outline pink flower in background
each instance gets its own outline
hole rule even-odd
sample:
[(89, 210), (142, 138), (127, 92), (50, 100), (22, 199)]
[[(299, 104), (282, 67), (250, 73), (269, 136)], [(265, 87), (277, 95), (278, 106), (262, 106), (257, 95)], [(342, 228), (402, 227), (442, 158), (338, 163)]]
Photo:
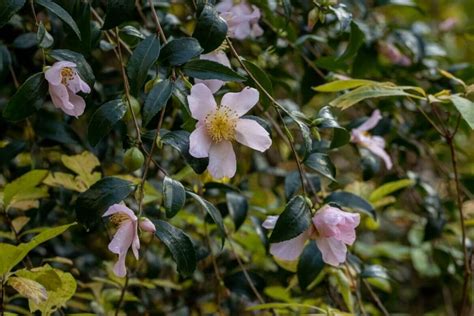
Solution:
[[(321, 251), (323, 260), (325, 263), (336, 266), (346, 261), (347, 245), (352, 245), (356, 238), (355, 228), (360, 224), (360, 215), (346, 212), (332, 206), (326, 205), (319, 210), (312, 218), (312, 225), (305, 231), (292, 239), (277, 243), (270, 244), (270, 253), (279, 259), (291, 261), (297, 259), (302, 253), (307, 240), (315, 240), (317, 247)], [(273, 229), (278, 219), (278, 216), (268, 216), (262, 226), (268, 229)]]
[(412, 63), (409, 57), (408, 57), (401, 52), (397, 47), (390, 43), (381, 43), (377, 46), (379, 47), (379, 52), (385, 57), (393, 64), (406, 67), (411, 65)]
[(90, 93), (91, 90), (89, 86), (81, 79), (76, 70), (76, 64), (68, 61), (58, 61), (45, 72), (45, 77), (49, 84), (49, 91), (54, 105), (64, 111), (66, 114), (77, 117), (83, 114), (86, 105), (84, 99), (76, 94), (79, 92)]
[(370, 135), (367, 131), (375, 127), (382, 118), (379, 110), (375, 110), (372, 114), (370, 118), (366, 120), (363, 124), (356, 128), (351, 130), (351, 142), (355, 143), (366, 148), (370, 151), (375, 155), (383, 159), (387, 169), (391, 169), (393, 165), (390, 157), (384, 149), (385, 145), (385, 142), (383, 138), (379, 136), (374, 136)]
[(268, 132), (254, 120), (241, 118), (246, 113), (259, 101), (259, 92), (253, 88), (246, 87), (239, 93), (227, 93), (222, 97), (221, 104), (217, 105), (210, 89), (201, 82), (192, 87), (188, 100), (190, 110), (193, 118), (197, 120), (196, 129), (190, 134), (190, 154), (197, 158), (209, 157), (208, 171), (214, 178), (233, 177), (236, 171), (236, 158), (232, 143), (234, 140), (257, 151), (264, 152), (271, 146), (272, 142)]
[[(204, 60), (208, 60), (216, 62), (225, 66), (231, 68), (230, 62), (227, 56), (224, 51), (218, 50), (217, 50), (210, 53), (206, 54), (200, 56), (200, 59)], [(212, 93), (215, 93), (223, 86), (225, 82), (220, 80), (215, 79), (207, 80), (195, 79), (195, 83), (202, 83), (204, 84), (210, 89)]]
[[(116, 263), (113, 270), (116, 275), (123, 278), (127, 272), (125, 263), (126, 261), (126, 256), (130, 247), (137, 261), (139, 256), (138, 250), (140, 249), (140, 243), (138, 235), (138, 219), (132, 210), (122, 204), (115, 204), (110, 206), (103, 216), (111, 216), (111, 222), (117, 226), (118, 228), (112, 240), (109, 244), (108, 249), (112, 252), (119, 255), (118, 261)], [(149, 220), (145, 218), (140, 220), (140, 228), (144, 230), (152, 233), (156, 231), (154, 224)]]
[(245, 0), (241, 0), (238, 4), (234, 4), (233, 0), (225, 0), (217, 4), (216, 8), (222, 18), (227, 21), (228, 29), (228, 35), (230, 37), (242, 40), (248, 37), (255, 38), (263, 34), (262, 28), (257, 24), (261, 16), (260, 10), (254, 5), (250, 6)]

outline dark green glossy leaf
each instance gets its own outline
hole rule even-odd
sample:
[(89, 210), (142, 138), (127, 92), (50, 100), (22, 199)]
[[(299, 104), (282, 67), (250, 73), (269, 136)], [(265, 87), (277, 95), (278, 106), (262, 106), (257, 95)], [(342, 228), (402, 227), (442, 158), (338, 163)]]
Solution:
[(365, 37), (364, 33), (360, 30), (359, 26), (353, 21), (351, 23), (351, 29), (350, 34), (349, 43), (346, 49), (342, 55), (337, 58), (338, 63), (339, 61), (345, 61), (355, 56), (361, 45), (363, 44)]
[(328, 155), (321, 153), (315, 152), (317, 153), (312, 153), (308, 156), (304, 162), (305, 165), (325, 177), (335, 182), (335, 174), (336, 170), (330, 159)]
[(185, 37), (172, 40), (163, 46), (160, 58), (160, 61), (162, 64), (174, 66), (181, 65), (187, 62), (191, 59), (201, 54), (203, 50), (200, 45), (198, 41), (194, 38), (189, 38)]
[(179, 151), (188, 164), (192, 167), (195, 172), (199, 174), (204, 172), (207, 168), (208, 162), (208, 158), (195, 158), (189, 154), (189, 137), (190, 133), (182, 130), (167, 132), (161, 138), (162, 142), (166, 144), (170, 145)]
[(154, 35), (148, 37), (144, 40), (134, 49), (133, 53), (128, 62), (127, 67), (127, 74), (130, 80), (130, 86), (132, 94), (137, 96), (140, 92), (147, 78), (148, 72), (149, 70), (157, 60), (160, 54), (160, 49), (161, 47), (159, 39)]
[(458, 95), (452, 95), (451, 94), (450, 99), (454, 105), (461, 115), (463, 119), (467, 122), (471, 129), (474, 129), (474, 102), (471, 101)]
[(184, 276), (188, 276), (192, 274), (196, 268), (196, 253), (191, 239), (181, 230), (162, 220), (156, 220), (154, 222), (156, 229), (155, 235), (164, 243), (171, 253), (173, 258), (177, 265), (177, 269), (180, 274)]
[(135, 13), (135, 0), (107, 0), (107, 6), (105, 19), (104, 23), (102, 27), (103, 30), (107, 30), (117, 26), (128, 20), (132, 19)]
[(25, 5), (26, 1), (27, 0), (3, 0), (1, 1), (0, 2), (0, 28), (4, 26), (11, 18), (11, 17)]
[[(285, 194), (286, 198), (289, 199), (293, 197), (298, 191), (301, 187), (301, 182), (300, 175), (298, 171), (293, 171), (288, 174), (285, 178), (284, 182)], [(310, 173), (306, 173), (306, 179), (310, 181), (312, 188), (318, 193), (321, 189), (321, 182), (319, 176)], [(307, 183), (307, 190), (311, 190), (308, 188), (310, 187)]]
[(197, 22), (196, 27), (193, 33), (193, 37), (199, 41), (200, 45), (203, 49), (203, 53), (208, 53), (213, 51), (219, 47), (225, 39), (227, 32), (228, 28), (226, 22), (221, 18), (216, 10), (212, 5), (206, 4), (202, 10), (198, 18)]
[(42, 104), (47, 91), (47, 84), (43, 73), (37, 73), (26, 80), (19, 88), (15, 94), (10, 100), (3, 111), (3, 117), (8, 120), (13, 121), (18, 121), (24, 119), (34, 113), (37, 107)]
[(127, 106), (122, 99), (117, 99), (108, 102), (99, 107), (94, 113), (91, 118), (88, 128), (88, 137), (89, 143), (93, 146), (97, 145), (100, 140), (110, 133), (113, 127), (118, 121), (122, 119), (125, 114), (127, 110)]
[(77, 199), (75, 209), (77, 220), (88, 229), (94, 226), (99, 222), (102, 216), (108, 207), (112, 205), (120, 202), (127, 198), (130, 193), (134, 191), (135, 187), (131, 182), (121, 179), (113, 177), (105, 177), (95, 183), (86, 191), (82, 193)]
[(244, 222), (246, 218), (248, 210), (248, 203), (247, 199), (243, 195), (233, 192), (227, 192), (226, 195), (227, 208), (234, 222), (236, 231)]
[[(243, 59), (243, 63), (249, 71), (266, 91), (271, 95), (273, 95), (273, 86), (271, 81), (267, 74), (259, 67), (253, 63)], [(271, 104), (270, 99), (260, 90), (261, 93), (260, 100), (266, 110)], [(258, 89), (261, 90), (255, 83), (253, 79), (249, 76), (248, 81), (247, 79), (246, 84)]]
[(297, 274), (298, 280), (300, 287), (304, 290), (310, 285), (324, 268), (325, 264), (322, 258), (322, 254), (316, 245), (315, 241), (310, 241), (306, 246), (303, 251), (302, 255), (300, 257), (297, 267)]
[(146, 98), (144, 104), (142, 118), (143, 116), (144, 125), (147, 125), (160, 110), (164, 108), (171, 96), (173, 91), (173, 83), (169, 79), (165, 79), (154, 86), (149, 93)]
[(166, 211), (166, 215), (169, 219), (173, 217), (184, 207), (186, 199), (186, 193), (184, 188), (182, 184), (178, 181), (172, 179), (166, 176), (164, 177), (163, 184), (163, 204)]
[(222, 244), (224, 241), (225, 233), (225, 229), (223, 221), (221, 214), (217, 208), (209, 202), (193, 192), (187, 191), (186, 193), (198, 203), (212, 219), (217, 226), (218, 230), (218, 231), (222, 238)]
[(72, 29), (79, 39), (81, 39), (81, 34), (79, 29), (76, 23), (69, 13), (59, 5), (56, 3), (50, 0), (36, 0), (35, 2), (40, 5), (44, 7), (59, 18), (65, 23)]
[(325, 105), (319, 112), (316, 119), (318, 122), (317, 127), (322, 129), (327, 128), (333, 128), (333, 136), (330, 147), (333, 148), (337, 148), (342, 146), (346, 144), (350, 141), (350, 135), (347, 130), (340, 126), (332, 112), (331, 107)]
[(39, 27), (38, 25), (38, 30), (36, 35), (36, 39), (39, 47), (44, 48), (48, 48), (52, 46), (54, 42), (54, 40), (51, 34), (47, 31), (42, 22), (41, 21)]
[(22, 141), (12, 141), (5, 146), (0, 148), (0, 166), (5, 165), (9, 163), (20, 153), (27, 148), (26, 143)]
[(234, 71), (228, 67), (216, 62), (208, 60), (201, 60), (197, 59), (188, 62), (182, 68), (184, 73), (189, 76), (195, 78), (206, 80), (211, 79), (215, 79), (223, 81), (232, 81), (241, 82), (246, 80), (246, 78), (238, 74)]
[(310, 209), (303, 196), (296, 196), (290, 200), (286, 206), (284, 211), (279, 216), (269, 240), (272, 243), (276, 243), (288, 240), (293, 238), (304, 232), (311, 225), (311, 214)]
[(79, 53), (65, 49), (60, 49), (58, 50), (54, 50), (48, 53), (54, 59), (61, 61), (68, 61), (73, 62), (77, 65), (77, 69), (82, 79), (92, 88), (94, 84), (95, 80), (94, 74), (91, 67), (87, 62), (83, 55)]
[(10, 53), (7, 47), (1, 43), (0, 44), (0, 81), (4, 81), (2, 80), (8, 75), (10, 71), (9, 67), (11, 66), (12, 61)]
[(13, 47), (20, 49), (28, 49), (33, 47), (37, 45), (38, 43), (36, 34), (32, 32), (22, 34), (16, 38), (15, 39), (13, 43), (12, 42)]
[(375, 219), (376, 218), (376, 214), (375, 210), (371, 204), (367, 201), (359, 196), (349, 192), (338, 191), (332, 193), (325, 198), (325, 203), (332, 203), (342, 207), (346, 207), (357, 210), (361, 211), (369, 215)]

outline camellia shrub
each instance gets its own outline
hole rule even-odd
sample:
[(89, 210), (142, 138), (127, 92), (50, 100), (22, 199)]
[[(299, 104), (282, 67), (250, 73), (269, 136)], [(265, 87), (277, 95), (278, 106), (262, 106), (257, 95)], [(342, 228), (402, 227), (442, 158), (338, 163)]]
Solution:
[(0, 0), (0, 315), (300, 315), (304, 314), (355, 315), (473, 315), (474, 135), (474, 2), (470, 0), (316, 0), (312, 1), (208, 0)]

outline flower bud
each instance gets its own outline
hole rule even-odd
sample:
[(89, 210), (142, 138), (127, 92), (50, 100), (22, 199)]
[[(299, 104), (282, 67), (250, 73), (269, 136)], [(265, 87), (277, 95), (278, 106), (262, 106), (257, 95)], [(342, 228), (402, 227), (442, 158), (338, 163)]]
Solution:
[(155, 226), (148, 218), (142, 217), (141, 219), (140, 217), (139, 225), (142, 230), (152, 233), (156, 232), (156, 228)]

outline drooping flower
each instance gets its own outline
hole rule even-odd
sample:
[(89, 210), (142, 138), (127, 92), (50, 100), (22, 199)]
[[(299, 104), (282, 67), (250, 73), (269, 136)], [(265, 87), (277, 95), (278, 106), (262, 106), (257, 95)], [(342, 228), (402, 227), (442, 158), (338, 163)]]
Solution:
[(53, 104), (69, 115), (77, 117), (83, 114), (86, 105), (84, 99), (80, 96), (76, 94), (79, 92), (90, 93), (91, 91), (90, 87), (80, 77), (76, 70), (77, 65), (75, 63), (67, 61), (58, 61), (45, 72), (45, 77), (49, 84), (49, 92), (51, 96)]
[(117, 226), (118, 228), (112, 240), (109, 244), (108, 249), (119, 256), (118, 260), (114, 266), (113, 270), (116, 275), (123, 278), (126, 275), (127, 271), (125, 263), (126, 262), (126, 258), (129, 248), (132, 248), (132, 252), (138, 261), (139, 255), (138, 251), (140, 248), (140, 241), (138, 235), (138, 226), (139, 224), (141, 229), (150, 232), (155, 232), (155, 227), (152, 222), (145, 218), (139, 220), (132, 210), (122, 204), (114, 204), (108, 208), (102, 217), (111, 216), (111, 222)]
[(234, 4), (233, 0), (224, 0), (216, 5), (216, 9), (224, 20), (226, 20), (228, 27), (228, 36), (234, 38), (241, 40), (245, 39), (248, 37), (255, 38), (263, 34), (262, 28), (257, 24), (261, 16), (261, 12), (256, 6), (252, 5), (250, 6), (245, 0), (241, 0), (238, 4)]
[(351, 134), (351, 142), (355, 143), (366, 148), (370, 151), (375, 155), (383, 159), (387, 169), (391, 169), (393, 165), (390, 157), (384, 149), (385, 145), (385, 141), (382, 137), (378, 136), (374, 136), (370, 135), (367, 131), (375, 127), (382, 118), (379, 110), (375, 110), (372, 114), (370, 118), (366, 120), (363, 124), (356, 128), (352, 129)]
[(384, 42), (385, 43), (381, 43), (377, 46), (379, 47), (379, 52), (393, 64), (406, 67), (411, 65), (412, 63), (409, 57), (402, 53), (397, 47), (390, 43)]
[[(231, 67), (230, 62), (227, 56), (224, 51), (220, 50), (217, 50), (210, 53), (201, 55), (200, 59), (204, 60), (208, 60), (216, 62), (230, 68)], [(224, 85), (224, 81), (215, 79), (206, 80), (196, 79), (195, 80), (196, 83), (202, 83), (206, 85), (211, 91), (213, 93), (215, 93)]]
[(193, 86), (188, 97), (188, 101), (192, 117), (197, 120), (196, 129), (190, 134), (190, 154), (197, 158), (209, 157), (208, 169), (213, 178), (233, 177), (236, 171), (236, 158), (232, 144), (234, 140), (257, 151), (264, 152), (271, 146), (272, 141), (267, 131), (253, 119), (240, 118), (246, 113), (259, 101), (259, 92), (253, 88), (246, 87), (239, 93), (226, 93), (221, 100), (221, 104), (217, 105), (211, 91), (206, 85), (200, 83)]
[[(314, 240), (321, 253), (324, 262), (333, 266), (337, 266), (346, 261), (347, 245), (352, 245), (356, 239), (355, 228), (359, 225), (360, 219), (360, 215), (346, 212), (331, 206), (325, 205), (312, 217), (312, 225), (305, 231), (299, 235), (289, 240), (277, 243), (272, 243), (270, 247), (270, 253), (279, 259), (291, 261), (297, 259), (302, 253), (307, 240)], [(268, 229), (273, 229), (278, 219), (278, 216), (268, 216), (262, 226)]]

